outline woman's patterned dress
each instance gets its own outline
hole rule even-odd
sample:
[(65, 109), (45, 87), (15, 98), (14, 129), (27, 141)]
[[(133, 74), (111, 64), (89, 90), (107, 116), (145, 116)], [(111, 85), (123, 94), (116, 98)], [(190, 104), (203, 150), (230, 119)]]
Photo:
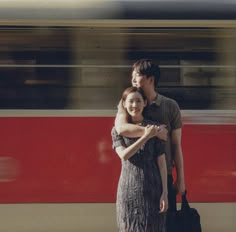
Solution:
[[(122, 161), (122, 168), (118, 185), (116, 206), (117, 212), (117, 220), (119, 232), (165, 232), (165, 215), (159, 213), (160, 198), (162, 191), (162, 187), (160, 174), (157, 163), (157, 157), (165, 153), (165, 144), (156, 138), (152, 138), (134, 155), (128, 161)], [(112, 132), (113, 148), (121, 146), (127, 147), (137, 140), (119, 136), (113, 127)], [(151, 123), (145, 120), (142, 124), (144, 126)]]

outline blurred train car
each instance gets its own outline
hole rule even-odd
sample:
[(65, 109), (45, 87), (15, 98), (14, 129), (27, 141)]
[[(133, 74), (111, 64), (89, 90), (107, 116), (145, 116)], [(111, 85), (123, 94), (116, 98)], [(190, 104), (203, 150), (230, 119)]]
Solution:
[(0, 231), (9, 232), (40, 232), (44, 231), (57, 232), (109, 232), (116, 231), (115, 206), (116, 190), (120, 169), (120, 161), (112, 149), (110, 134), (116, 112), (116, 107), (123, 89), (130, 85), (130, 72), (132, 63), (140, 58), (148, 57), (161, 65), (161, 80), (157, 91), (176, 100), (180, 105), (184, 123), (182, 140), (185, 164), (186, 184), (191, 205), (200, 211), (203, 232), (236, 232), (236, 162), (235, 158), (236, 148), (236, 4), (233, 0), (221, 1), (217, 0), (195, 1), (180, 0), (172, 1), (167, 0), (153, 1), (124, 0), (50, 1), (11, 0), (0, 2), (0, 188)]

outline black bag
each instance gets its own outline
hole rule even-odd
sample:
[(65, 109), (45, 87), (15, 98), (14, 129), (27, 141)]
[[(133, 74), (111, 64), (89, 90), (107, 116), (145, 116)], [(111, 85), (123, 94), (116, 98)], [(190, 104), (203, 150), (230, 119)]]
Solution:
[(167, 215), (167, 232), (202, 232), (200, 220), (200, 216), (196, 209), (192, 208), (190, 208), (186, 195), (186, 191), (182, 196), (181, 210), (179, 210), (175, 212), (168, 212)]

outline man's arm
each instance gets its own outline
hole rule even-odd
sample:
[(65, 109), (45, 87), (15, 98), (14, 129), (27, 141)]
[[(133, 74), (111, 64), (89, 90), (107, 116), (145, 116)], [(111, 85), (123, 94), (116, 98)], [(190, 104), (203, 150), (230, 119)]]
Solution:
[[(118, 105), (118, 112), (115, 119), (115, 128), (118, 134), (126, 137), (133, 138), (142, 137), (140, 136), (144, 135), (145, 130), (144, 127), (129, 123), (128, 122), (128, 116), (126, 111), (123, 106), (121, 100)], [(156, 130), (156, 137), (164, 141), (167, 141), (168, 133), (168, 132), (165, 125), (155, 126)]]
[[(117, 113), (115, 120), (115, 127), (118, 134), (126, 137), (133, 138), (141, 137), (144, 133), (145, 131), (144, 127), (129, 123), (128, 124), (127, 116), (121, 113)], [(168, 132), (165, 125), (161, 124), (163, 125), (157, 126), (155, 126), (156, 132), (156, 137), (164, 141), (167, 141), (168, 133)]]
[(154, 137), (156, 133), (155, 130), (154, 125), (150, 126), (145, 127), (145, 131), (144, 135), (139, 138), (139, 139), (129, 146), (127, 147), (120, 146), (116, 148), (116, 152), (122, 160), (126, 161), (127, 160), (135, 154), (150, 138)]
[(144, 127), (129, 123), (128, 122), (127, 116), (123, 113), (117, 113), (115, 120), (115, 128), (118, 134), (126, 137), (133, 138), (140, 137), (144, 135), (145, 129)]
[(184, 170), (184, 164), (182, 150), (181, 143), (182, 129), (180, 128), (172, 131), (172, 133), (171, 138), (172, 136), (171, 142), (172, 150), (174, 157), (174, 161), (176, 168), (177, 177), (176, 182), (175, 184), (178, 192), (180, 194), (184, 193), (185, 189)]
[(118, 111), (115, 120), (115, 128), (118, 134), (126, 137), (133, 138), (141, 137), (143, 134), (144, 136), (145, 128), (140, 126), (129, 123), (128, 122), (128, 116), (127, 112), (123, 106), (122, 101), (121, 99), (117, 107), (118, 109)]

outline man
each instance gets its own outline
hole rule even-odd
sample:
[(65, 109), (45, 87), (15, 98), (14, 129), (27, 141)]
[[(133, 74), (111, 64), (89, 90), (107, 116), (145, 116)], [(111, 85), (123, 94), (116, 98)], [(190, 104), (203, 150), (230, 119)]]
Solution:
[[(166, 141), (166, 156), (168, 176), (168, 191), (169, 211), (176, 211), (176, 191), (180, 194), (184, 193), (185, 189), (184, 175), (183, 158), (181, 143), (182, 123), (180, 111), (178, 104), (174, 100), (159, 94), (156, 90), (160, 75), (160, 68), (150, 60), (142, 59), (134, 63), (132, 70), (132, 84), (133, 86), (142, 88), (148, 100), (148, 104), (144, 113), (144, 117), (162, 125), (155, 127), (156, 135), (158, 138)], [(118, 110), (115, 122), (115, 126), (118, 133), (127, 137), (141, 137), (144, 133), (144, 127), (128, 123), (127, 114), (119, 103)], [(177, 177), (173, 186), (172, 170), (175, 165)]]

